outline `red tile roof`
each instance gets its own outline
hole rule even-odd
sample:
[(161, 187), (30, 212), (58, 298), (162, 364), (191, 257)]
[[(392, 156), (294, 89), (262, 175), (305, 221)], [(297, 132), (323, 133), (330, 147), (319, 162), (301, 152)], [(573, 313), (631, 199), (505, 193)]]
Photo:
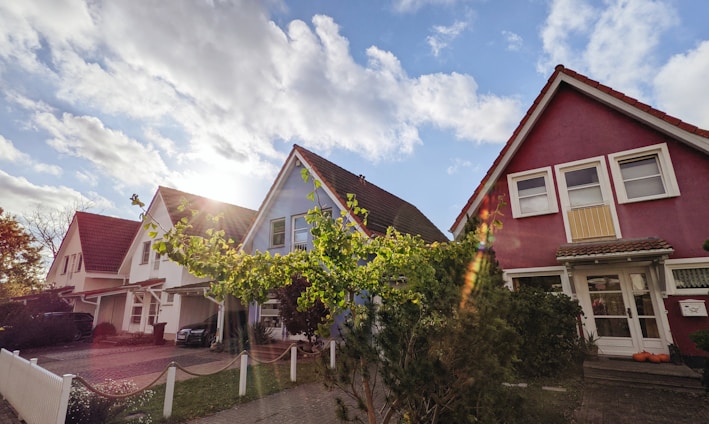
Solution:
[(130, 246), (132, 241), (140, 226), (140, 222), (84, 212), (76, 212), (75, 217), (80, 238), (84, 267), (88, 272), (106, 272), (117, 273), (121, 263)]
[(347, 204), (347, 195), (351, 193), (356, 195), (359, 206), (368, 210), (367, 223), (365, 227), (360, 217), (354, 217), (369, 236), (384, 234), (390, 225), (400, 232), (407, 234), (420, 235), (423, 240), (430, 243), (436, 241), (443, 242), (449, 240), (420, 210), (413, 205), (371, 183), (364, 178), (350, 172), (314, 153), (298, 145), (294, 145), (294, 149), (307, 163), (317, 175), (323, 184), (336, 196), (343, 206)]
[(556, 255), (557, 259), (572, 259), (617, 256), (623, 257), (633, 254), (666, 254), (671, 253), (675, 250), (669, 243), (662, 239), (653, 237), (647, 238), (625, 239), (591, 242), (572, 243), (561, 245), (558, 249)]
[[(173, 226), (184, 217), (188, 217), (193, 228), (189, 233), (203, 235), (205, 230), (212, 228), (225, 231), (226, 236), (233, 239), (236, 243), (240, 243), (243, 239), (256, 216), (257, 212), (254, 210), (227, 203), (220, 202), (167, 187), (160, 186), (156, 195), (162, 197), (171, 219)], [(215, 216), (220, 214), (224, 214), (217, 224), (208, 219), (209, 215)], [(184, 211), (179, 210), (184, 200), (188, 203)], [(202, 212), (193, 218), (191, 211), (193, 209)]]
[(491, 166), (483, 179), (456, 218), (450, 230), (452, 233), (466, 219), (468, 211), (478, 197), (484, 195), (494, 181), (490, 181), (494, 171), (500, 166), (503, 159), (522, 132), (528, 122), (536, 112), (538, 108), (560, 74), (566, 75), (584, 84), (599, 90), (624, 102), (628, 105), (646, 112), (682, 130), (707, 139), (707, 143), (709, 147), (709, 131), (684, 122), (677, 118), (669, 115), (637, 100), (576, 72), (561, 65), (557, 65), (554, 71), (541, 91)]

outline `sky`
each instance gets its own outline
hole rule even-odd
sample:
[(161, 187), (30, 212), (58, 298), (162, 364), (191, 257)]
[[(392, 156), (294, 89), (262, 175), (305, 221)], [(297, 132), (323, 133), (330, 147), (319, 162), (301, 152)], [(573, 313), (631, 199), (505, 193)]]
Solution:
[(79, 204), (92, 204), (91, 212), (138, 220), (140, 211), (128, 200), (134, 192), (147, 203), (161, 185), (258, 210), (293, 144), (299, 144), (417, 206), (445, 234), (483, 176), (559, 63), (694, 125), (709, 129), (709, 2), (698, 0), (205, 0), (178, 1), (26, 0), (0, 2), (0, 207), (19, 218), (39, 209), (64, 209)]

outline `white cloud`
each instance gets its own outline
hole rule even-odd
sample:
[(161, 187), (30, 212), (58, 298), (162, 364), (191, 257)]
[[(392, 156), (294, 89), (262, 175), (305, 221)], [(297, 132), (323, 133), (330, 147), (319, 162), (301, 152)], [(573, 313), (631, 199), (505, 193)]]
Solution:
[(435, 26), (430, 30), (433, 34), (428, 36), (426, 40), (429, 45), (434, 56), (438, 57), (441, 51), (449, 46), (449, 44), (457, 38), (468, 26), (470, 22), (461, 21), (457, 21), (449, 26)]
[(545, 53), (538, 65), (538, 71), (548, 74), (555, 64), (559, 63), (588, 75), (632, 96), (642, 97), (654, 74), (657, 64), (654, 54), (664, 31), (677, 23), (675, 11), (668, 2), (660, 0), (606, 0), (603, 8), (596, 8), (588, 0), (552, 0), (550, 10), (541, 32), (541, 36)]
[(503, 29), (502, 34), (505, 39), (507, 43), (507, 50), (514, 51), (519, 51), (523, 44), (523, 38), (519, 35), (513, 32), (504, 30)]
[(37, 172), (58, 176), (62, 174), (62, 169), (58, 166), (39, 162), (32, 159), (30, 155), (17, 149), (11, 141), (0, 135), (0, 160), (7, 162), (14, 162), (28, 166)]
[(3, 202), (0, 206), (6, 211), (14, 215), (20, 216), (25, 213), (41, 207), (45, 207), (55, 209), (63, 209), (68, 206), (74, 204), (88, 201), (80, 193), (70, 188), (63, 186), (40, 186), (33, 184), (26, 179), (21, 177), (14, 177), (0, 170), (0, 198)]
[(393, 3), (394, 10), (402, 13), (407, 12), (416, 12), (421, 8), (427, 5), (432, 5), (436, 6), (441, 5), (447, 5), (456, 3), (459, 0), (394, 0)]
[[(348, 41), (330, 16), (315, 16), (310, 24), (295, 19), (283, 29), (270, 20), (264, 2), (254, 0), (228, 2), (179, 2), (166, 8), (164, 2), (146, 1), (139, 7), (123, 2), (74, 3), (64, 26), (36, 10), (12, 10), (13, 26), (22, 34), (18, 38), (0, 25), (0, 59), (38, 77), (55, 89), (52, 98), (39, 100), (30, 94), (17, 95), (16, 101), (34, 115), (31, 125), (49, 134), (49, 144), (60, 153), (86, 161), (75, 176), (83, 180), (92, 173), (113, 179), (116, 187), (181, 181), (205, 169), (225, 171), (227, 176), (250, 175), (260, 178), (273, 177), (283, 158), (279, 144), (284, 141), (321, 149), (344, 148), (373, 160), (410, 153), (421, 141), (418, 127), (427, 124), (453, 132), (458, 138), (479, 142), (503, 142), (522, 114), (516, 99), (480, 94), (473, 77), (460, 74), (407, 75), (395, 55), (373, 46), (366, 51), (367, 64), (355, 63)], [(464, 21), (435, 29), (441, 48), (468, 27)], [(51, 107), (58, 101), (71, 105), (72, 112), (60, 115)], [(114, 129), (125, 123), (137, 130), (129, 135)], [(403, 8), (420, 7), (425, 2), (400, 2)], [(11, 56), (23, 57), (20, 62), (10, 61)], [(167, 172), (174, 165), (179, 171)]]
[(447, 173), (448, 175), (452, 175), (457, 174), (460, 170), (462, 168), (468, 168), (472, 166), (472, 162), (458, 158), (456, 158), (452, 160), (452, 164), (447, 168)]
[(143, 184), (159, 184), (168, 174), (167, 169), (158, 152), (125, 135), (121, 132), (106, 128), (100, 120), (94, 117), (86, 116), (75, 116), (65, 112), (60, 119), (49, 113), (40, 113), (35, 116), (35, 123), (50, 133), (54, 137), (47, 142), (60, 154), (86, 159), (95, 166), (95, 171), (108, 176), (129, 186), (137, 186)]
[(694, 49), (686, 53), (673, 56), (661, 69), (653, 81), (657, 101), (660, 108), (675, 116), (681, 117), (690, 123), (705, 128), (709, 128), (709, 98), (705, 90), (699, 88), (707, 86), (707, 77), (709, 73), (709, 41), (703, 41)]

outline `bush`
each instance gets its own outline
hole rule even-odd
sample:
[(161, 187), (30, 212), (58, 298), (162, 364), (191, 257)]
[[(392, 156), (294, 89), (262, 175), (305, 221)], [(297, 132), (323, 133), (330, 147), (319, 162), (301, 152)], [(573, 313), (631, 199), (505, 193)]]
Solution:
[(556, 376), (573, 363), (575, 359), (581, 356), (581, 346), (577, 328), (577, 318), (582, 312), (577, 302), (564, 295), (544, 292), (540, 289), (524, 287), (518, 291), (511, 293), (511, 312), (508, 320), (517, 331), (520, 341), (518, 356), (520, 361), (516, 367), (520, 375), (529, 377)]
[(249, 329), (249, 340), (252, 345), (262, 345), (271, 343), (273, 341), (272, 336), (272, 328), (267, 326), (260, 322), (258, 322), (251, 325)]
[[(66, 424), (87, 424), (121, 422), (126, 421), (120, 417), (129, 412), (134, 412), (149, 401), (155, 393), (151, 390), (145, 390), (132, 396), (124, 398), (112, 398), (103, 396), (90, 391), (83, 384), (76, 382), (72, 387), (66, 417)], [(96, 389), (104, 393), (115, 395), (123, 395), (137, 391), (137, 386), (132, 381), (116, 381), (107, 379), (104, 383), (97, 385)], [(150, 416), (141, 416), (130, 422), (147, 423), (152, 423)]]
[(115, 336), (117, 333), (115, 326), (111, 323), (107, 322), (101, 322), (94, 328), (93, 333), (93, 338), (104, 338), (108, 336)]

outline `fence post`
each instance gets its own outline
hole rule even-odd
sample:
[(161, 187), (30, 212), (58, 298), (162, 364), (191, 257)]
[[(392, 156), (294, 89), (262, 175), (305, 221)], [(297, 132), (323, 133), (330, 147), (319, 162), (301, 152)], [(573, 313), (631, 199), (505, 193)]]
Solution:
[(68, 404), (70, 397), (71, 388), (73, 379), (75, 376), (72, 374), (63, 374), (62, 386), (58, 411), (57, 410), (56, 424), (65, 424), (65, 421), (68, 408)]
[(336, 360), (335, 356), (336, 348), (335, 340), (331, 340), (330, 343), (330, 368), (333, 369), (335, 368)]
[(175, 364), (171, 363), (168, 369), (166, 384), (165, 393), (165, 398), (164, 402), (163, 415), (164, 418), (169, 418), (172, 413), (174, 393), (175, 380), (176, 374), (176, 369)]
[(241, 358), (240, 369), (239, 392), (239, 396), (244, 396), (246, 393), (247, 374), (248, 362), (248, 353), (243, 353)]
[(290, 374), (290, 378), (291, 382), (295, 382), (296, 380), (297, 357), (297, 347), (295, 346), (291, 346), (291, 361)]

